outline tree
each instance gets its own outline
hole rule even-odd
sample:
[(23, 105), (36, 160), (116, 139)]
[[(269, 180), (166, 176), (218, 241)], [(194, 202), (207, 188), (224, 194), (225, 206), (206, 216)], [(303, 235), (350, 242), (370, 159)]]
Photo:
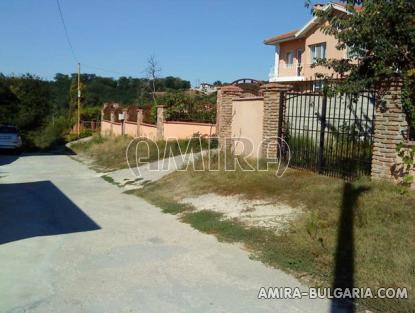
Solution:
[(323, 20), (322, 27), (323, 32), (334, 36), (338, 41), (337, 49), (348, 49), (353, 58), (340, 60), (321, 60), (316, 64), (331, 68), (345, 78), (340, 85), (341, 91), (358, 92), (365, 88), (387, 81), (392, 77), (400, 78), (404, 82), (403, 96), (404, 107), (410, 122), (414, 127), (415, 115), (415, 1), (411, 0), (340, 0), (345, 4), (347, 9), (351, 14), (345, 17), (335, 13), (334, 10), (314, 10), (315, 14)]
[(147, 66), (145, 70), (146, 75), (147, 77), (150, 81), (153, 100), (154, 105), (157, 105), (156, 96), (156, 81), (158, 77), (161, 72), (161, 68), (159, 65), (158, 61), (155, 56), (156, 55), (151, 55), (147, 60)]

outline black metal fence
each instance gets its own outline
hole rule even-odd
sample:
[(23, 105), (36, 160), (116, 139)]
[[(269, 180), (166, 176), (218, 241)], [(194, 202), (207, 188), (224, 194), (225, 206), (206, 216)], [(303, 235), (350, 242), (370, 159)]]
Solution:
[(320, 81), (309, 81), (296, 83), (294, 88), (283, 95), (283, 118), (280, 130), (280, 135), (289, 145), (291, 152), (290, 166), (309, 169), (327, 175), (348, 178), (370, 174), (371, 165), (372, 142), (374, 127), (375, 99), (375, 91), (366, 91), (359, 94), (337, 94), (332, 92), (334, 82)]

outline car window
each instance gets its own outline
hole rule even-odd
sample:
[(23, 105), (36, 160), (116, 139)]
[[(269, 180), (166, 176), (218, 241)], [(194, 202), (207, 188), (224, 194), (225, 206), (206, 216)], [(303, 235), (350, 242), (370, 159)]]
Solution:
[(18, 132), (17, 128), (8, 126), (0, 126), (0, 133), (17, 134), (18, 134)]

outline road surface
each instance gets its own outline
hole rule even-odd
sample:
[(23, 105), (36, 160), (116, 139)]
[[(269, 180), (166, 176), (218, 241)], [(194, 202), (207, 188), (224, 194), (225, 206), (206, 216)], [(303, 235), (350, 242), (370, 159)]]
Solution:
[(69, 312), (119, 313), (124, 312), (196, 312), (253, 313), (330, 312), (330, 303), (326, 300), (257, 300), (260, 287), (304, 287), (293, 277), (249, 258), (249, 254), (237, 245), (218, 242), (214, 236), (203, 234), (178, 221), (175, 216), (162, 213), (159, 209), (132, 195), (123, 194), (122, 189), (105, 181), (86, 166), (65, 155), (36, 155), (15, 157), (0, 155), (0, 312)]

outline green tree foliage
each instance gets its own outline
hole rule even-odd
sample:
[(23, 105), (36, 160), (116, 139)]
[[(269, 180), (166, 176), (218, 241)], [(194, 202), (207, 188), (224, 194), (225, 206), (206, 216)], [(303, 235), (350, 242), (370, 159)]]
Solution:
[(349, 55), (355, 56), (348, 59), (340, 60), (320, 60), (318, 64), (331, 68), (345, 78), (340, 88), (346, 91), (357, 92), (374, 85), (384, 82), (393, 77), (401, 78), (404, 83), (405, 107), (408, 117), (415, 117), (415, 94), (414, 90), (415, 72), (415, 0), (341, 0), (352, 14), (346, 15), (340, 15), (333, 10), (324, 11), (316, 9), (315, 14), (328, 23), (321, 27), (325, 33), (332, 35), (338, 39), (337, 49), (349, 49)]
[(183, 91), (169, 91), (159, 98), (158, 102), (166, 107), (166, 118), (172, 120), (196, 121), (203, 122), (209, 122), (214, 123), (216, 120), (216, 92), (209, 95), (205, 95), (201, 93), (195, 93)]
[[(29, 146), (35, 146), (43, 148), (58, 142), (62, 135), (68, 132), (75, 120), (74, 118), (77, 106), (77, 74), (68, 75), (57, 73), (52, 81), (43, 80), (38, 77), (28, 74), (20, 76), (5, 76), (0, 73), (0, 124), (12, 124), (17, 126), (21, 131), (24, 143)], [(81, 89), (82, 93), (81, 102), (81, 118), (86, 120), (99, 119), (103, 103), (111, 101), (118, 102), (124, 105), (144, 105), (152, 102), (151, 90), (148, 79), (121, 77), (117, 79), (96, 76), (95, 74), (81, 74)], [(156, 82), (158, 91), (177, 90), (184, 90), (190, 88), (190, 82), (172, 76), (164, 78), (158, 78)]]

